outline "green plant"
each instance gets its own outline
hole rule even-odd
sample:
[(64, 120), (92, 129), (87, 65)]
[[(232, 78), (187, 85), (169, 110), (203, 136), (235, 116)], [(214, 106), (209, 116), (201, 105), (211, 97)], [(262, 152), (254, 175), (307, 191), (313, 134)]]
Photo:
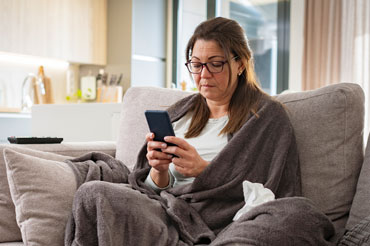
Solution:
[(67, 95), (66, 98), (67, 101), (76, 100), (81, 100), (82, 98), (82, 92), (79, 88), (72, 96)]

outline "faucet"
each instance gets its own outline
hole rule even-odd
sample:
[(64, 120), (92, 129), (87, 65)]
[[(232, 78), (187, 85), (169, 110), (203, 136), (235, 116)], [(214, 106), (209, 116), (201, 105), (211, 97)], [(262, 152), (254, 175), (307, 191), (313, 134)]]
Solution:
[(29, 73), (25, 78), (22, 84), (22, 103), (21, 101), (22, 112), (31, 112), (31, 108), (34, 102), (34, 91), (32, 81), (31, 77), (32, 78), (37, 79), (37, 77), (35, 74)]

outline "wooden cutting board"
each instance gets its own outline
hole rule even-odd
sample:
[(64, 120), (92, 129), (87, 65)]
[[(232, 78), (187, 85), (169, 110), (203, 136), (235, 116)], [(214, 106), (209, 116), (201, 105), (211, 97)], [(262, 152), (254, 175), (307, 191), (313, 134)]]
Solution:
[(17, 113), (21, 112), (21, 108), (14, 108), (4, 107), (0, 107), (0, 112), (13, 113)]

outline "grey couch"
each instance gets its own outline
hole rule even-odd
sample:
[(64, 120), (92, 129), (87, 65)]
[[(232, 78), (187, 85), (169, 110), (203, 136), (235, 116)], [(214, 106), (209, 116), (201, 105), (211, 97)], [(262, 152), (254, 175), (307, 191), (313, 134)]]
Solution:
[[(364, 203), (370, 196), (366, 185), (370, 188), (366, 176), (370, 171), (370, 158), (364, 158), (363, 131), (364, 109), (364, 95), (362, 89), (358, 85), (349, 83), (342, 83), (311, 91), (284, 94), (276, 96), (278, 100), (285, 104), (296, 134), (301, 166), (303, 196), (311, 199), (333, 222), (340, 238), (346, 228), (349, 229), (358, 223), (370, 213), (370, 202)], [(54, 145), (0, 145), (0, 180), (1, 184), (0, 189), (0, 245), (23, 245), (21, 241), (26, 234), (20, 232), (19, 223), (17, 223), (21, 216), (16, 213), (12, 199), (23, 199), (11, 196), (6, 180), (14, 172), (7, 170), (11, 164), (6, 165), (3, 154), (4, 149), (12, 149), (25, 154), (33, 154), (25, 149), (31, 149), (68, 156), (77, 156), (90, 151), (103, 151), (121, 160), (131, 168), (135, 163), (138, 150), (144, 142), (144, 137), (148, 130), (143, 113), (145, 109), (164, 109), (179, 99), (188, 95), (190, 93), (170, 89), (143, 87), (129, 88), (124, 97), (119, 134), (117, 143), (108, 142), (86, 143), (65, 143)], [(37, 243), (29, 243), (29, 245), (37, 245)], [(6, 160), (11, 163), (10, 157)], [(27, 165), (26, 162), (19, 165)], [(45, 232), (40, 231), (40, 235)], [(51, 237), (50, 242), (54, 242)]]

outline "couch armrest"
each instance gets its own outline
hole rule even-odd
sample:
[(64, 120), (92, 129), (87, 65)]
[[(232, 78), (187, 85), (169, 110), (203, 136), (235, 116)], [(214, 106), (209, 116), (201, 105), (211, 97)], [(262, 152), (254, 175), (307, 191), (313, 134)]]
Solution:
[(97, 141), (95, 142), (68, 142), (57, 144), (0, 144), (0, 155), (3, 160), (3, 149), (6, 148), (14, 149), (21, 148), (28, 148), (36, 150), (54, 153), (56, 154), (69, 156), (74, 157), (80, 156), (86, 153), (93, 151), (98, 151), (103, 152), (112, 156), (115, 157), (116, 149), (116, 142), (112, 141)]

